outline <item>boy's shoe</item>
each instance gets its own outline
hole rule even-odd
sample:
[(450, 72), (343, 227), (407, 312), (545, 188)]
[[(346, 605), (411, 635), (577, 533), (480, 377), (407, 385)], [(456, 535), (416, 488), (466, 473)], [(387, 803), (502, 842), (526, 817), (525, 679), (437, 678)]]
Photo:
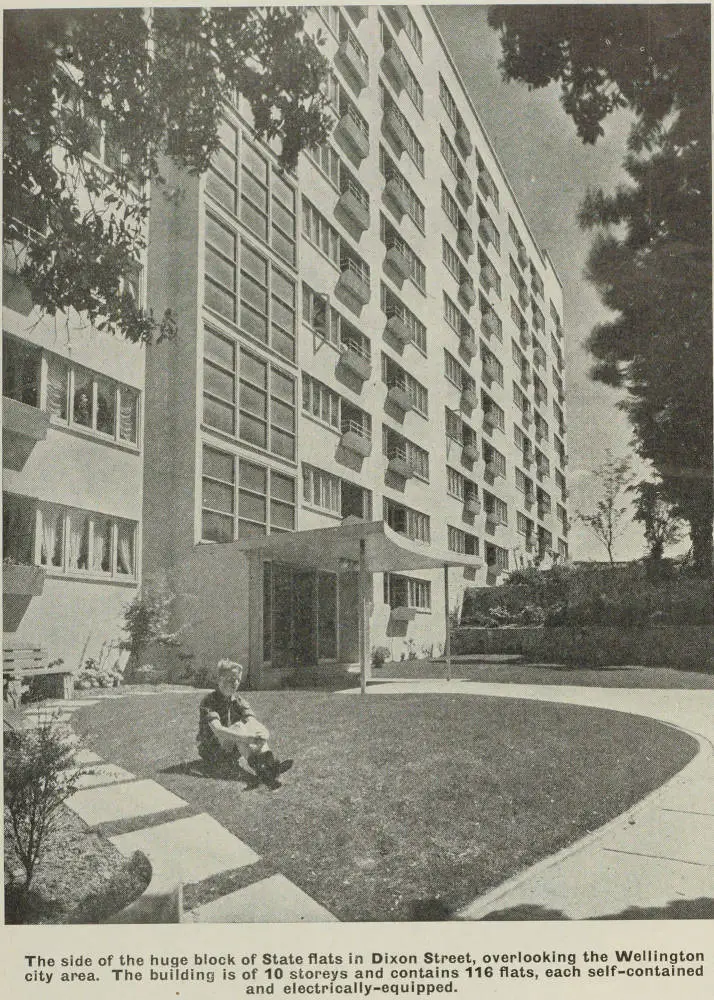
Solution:
[(293, 767), (294, 761), (293, 759), (286, 759), (281, 762), (276, 761), (274, 771), (274, 777), (278, 778), (277, 777), (287, 772)]

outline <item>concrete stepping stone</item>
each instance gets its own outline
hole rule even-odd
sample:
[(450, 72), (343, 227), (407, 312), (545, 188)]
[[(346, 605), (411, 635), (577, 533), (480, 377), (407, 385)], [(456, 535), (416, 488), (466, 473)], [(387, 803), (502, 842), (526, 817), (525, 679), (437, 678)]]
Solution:
[(153, 868), (152, 887), (156, 892), (180, 882), (185, 885), (198, 882), (227, 870), (231, 870), (255, 863), (260, 858), (256, 853), (206, 813), (180, 819), (109, 838), (125, 857), (140, 849), (148, 858)]
[(195, 909), (190, 917), (194, 922), (223, 923), (337, 922), (337, 918), (282, 875), (278, 874), (266, 878)]
[(125, 819), (146, 816), (186, 806), (186, 802), (149, 778), (137, 781), (116, 784), (101, 788), (90, 788), (76, 792), (66, 803), (90, 826)]
[(77, 782), (77, 786), (78, 790), (103, 785), (107, 785), (136, 780), (136, 776), (132, 773), (118, 766), (104, 763), (100, 764), (89, 763), (85, 766), (91, 767), (91, 771), (80, 776)]
[(103, 762), (103, 758), (93, 751), (86, 749), (79, 749), (75, 755), (75, 763), (78, 765), (91, 765), (91, 764)]

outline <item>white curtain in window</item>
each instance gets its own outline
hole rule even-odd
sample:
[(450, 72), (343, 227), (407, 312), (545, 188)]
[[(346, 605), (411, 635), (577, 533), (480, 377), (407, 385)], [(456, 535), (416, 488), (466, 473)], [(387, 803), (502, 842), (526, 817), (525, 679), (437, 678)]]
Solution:
[(41, 564), (47, 566), (55, 564), (54, 559), (57, 542), (57, 517), (54, 511), (45, 508), (41, 513), (42, 525), (41, 548)]
[(92, 553), (92, 570), (95, 572), (109, 572), (111, 569), (111, 521), (103, 518), (95, 518), (94, 523), (94, 527)]
[(88, 516), (81, 514), (73, 514), (70, 519), (68, 569), (88, 569), (89, 563), (89, 534), (90, 522)]
[(48, 360), (47, 385), (47, 407), (50, 414), (60, 419), (67, 419), (67, 392), (68, 370), (66, 365), (58, 358), (50, 354)]
[(117, 568), (118, 572), (130, 575), (133, 575), (134, 571), (133, 544), (134, 530), (132, 525), (125, 524), (120, 524), (118, 534), (117, 561)]

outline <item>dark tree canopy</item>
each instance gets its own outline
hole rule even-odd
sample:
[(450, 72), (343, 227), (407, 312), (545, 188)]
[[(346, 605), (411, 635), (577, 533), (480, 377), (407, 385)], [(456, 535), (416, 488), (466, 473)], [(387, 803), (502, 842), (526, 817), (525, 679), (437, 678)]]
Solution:
[(280, 140), (282, 166), (293, 168), (301, 149), (325, 140), (329, 123), (322, 86), (328, 68), (317, 42), (304, 32), (305, 9), (272, 7), (160, 8), (151, 9), (35, 10), (5, 11), (4, 70), (4, 239), (24, 248), (17, 266), (35, 304), (51, 315), (73, 309), (88, 316), (97, 327), (120, 331), (131, 340), (149, 340), (160, 323), (139, 307), (130, 291), (130, 278), (145, 244), (144, 230), (149, 210), (148, 185), (161, 186), (160, 159), (166, 153), (189, 172), (204, 172), (218, 146), (218, 125), (224, 103), (239, 93), (251, 104), (257, 137)]
[(634, 444), (640, 456), (652, 462), (661, 479), (660, 494), (690, 526), (695, 564), (703, 572), (712, 573), (712, 355), (710, 17), (708, 5), (603, 6), (492, 7), (488, 22), (501, 33), (504, 77), (538, 88), (557, 80), (561, 88), (561, 101), (583, 141), (593, 143), (603, 134), (606, 116), (623, 107), (634, 116), (624, 166), (631, 182), (611, 194), (589, 190), (579, 212), (580, 225), (597, 230), (588, 261), (587, 276), (614, 317), (593, 329), (587, 345), (594, 358), (593, 378), (628, 391), (622, 404), (634, 428)]

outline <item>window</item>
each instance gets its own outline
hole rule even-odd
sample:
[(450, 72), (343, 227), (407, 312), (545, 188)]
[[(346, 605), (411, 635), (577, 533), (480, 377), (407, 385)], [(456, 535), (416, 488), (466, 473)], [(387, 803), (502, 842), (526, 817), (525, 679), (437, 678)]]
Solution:
[(383, 519), (391, 529), (398, 533), (403, 534), (413, 540), (425, 543), (430, 543), (430, 520), (428, 516), (418, 511), (414, 510), (385, 497), (383, 501)]
[(501, 499), (484, 489), (483, 492), (483, 500), (484, 510), (487, 515), (498, 524), (506, 526), (508, 523), (508, 511), (507, 504)]
[(412, 470), (415, 476), (426, 481), (429, 481), (429, 456), (427, 451), (387, 426), (383, 424), (383, 439), (382, 443), (383, 453), (388, 459), (397, 456), (405, 460)]
[(545, 318), (542, 312), (535, 302), (531, 299), (532, 311), (532, 321), (536, 332), (542, 335), (545, 331)]
[(233, 215), (237, 215), (238, 197), (238, 129), (225, 119), (221, 119), (218, 126), (219, 148), (213, 155), (209, 169), (206, 176), (206, 191), (221, 205)]
[(302, 203), (302, 224), (303, 234), (307, 240), (320, 250), (339, 268), (341, 257), (341, 239), (336, 229), (317, 211), (309, 200), (303, 196)]
[(517, 384), (513, 382), (513, 397), (516, 405), (525, 415), (530, 415), (530, 402)]
[(504, 380), (504, 371), (503, 366), (494, 353), (481, 341), (480, 346), (481, 357), (484, 373), (484, 377), (488, 380), (495, 381), (498, 385), (503, 386)]
[(338, 477), (303, 463), (303, 499), (308, 504), (335, 514), (340, 514), (341, 508), (341, 492), (340, 487), (341, 481)]
[(486, 420), (494, 427), (503, 432), (505, 431), (505, 412), (488, 394), (482, 391), (481, 396), (482, 406)]
[(509, 564), (509, 554), (507, 550), (491, 542), (485, 542), (485, 555), (487, 566), (490, 568), (508, 572)]
[(479, 244), (478, 251), (478, 260), (480, 268), (480, 272), (479, 279), (482, 286), (488, 291), (493, 290), (499, 299), (501, 296), (501, 278), (498, 272), (481, 246)]
[(400, 366), (385, 354), (382, 353), (382, 379), (388, 387), (398, 385), (407, 392), (415, 410), (424, 417), (428, 416), (428, 390)]
[(307, 150), (307, 154), (315, 164), (327, 177), (334, 186), (338, 189), (340, 188), (341, 170), (342, 165), (339, 156), (329, 142), (326, 142), (321, 145), (312, 147)]
[(6, 334), (3, 338), (3, 396), (37, 408), (40, 404), (40, 385), (42, 354), (41, 349)]
[(459, 500), (464, 501), (467, 494), (467, 479), (459, 472), (447, 465), (447, 490), (450, 495)]
[(380, 170), (387, 182), (394, 181), (406, 196), (408, 206), (407, 212), (422, 233), (425, 231), (425, 213), (424, 206), (409, 183), (399, 170), (394, 162), (381, 144), (379, 148)]
[(204, 413), (204, 421), (211, 426), (231, 435), (235, 435), (236, 393), (236, 346), (233, 341), (216, 333), (207, 327), (204, 333), (204, 365), (203, 369)]
[(431, 597), (430, 582), (418, 579), (385, 572), (383, 584), (383, 595), (384, 603), (392, 609), (405, 607), (423, 611), (429, 611), (431, 607)]
[(548, 441), (549, 437), (549, 429), (547, 421), (539, 414), (535, 413), (535, 429), (538, 440)]
[(441, 74), (439, 74), (439, 88), (440, 100), (446, 111), (448, 116), (454, 125), (458, 128), (461, 118), (457, 106)]
[(340, 430), (340, 396), (325, 385), (303, 372), (302, 381), (302, 405), (303, 411), (310, 414), (320, 421), (329, 425), (336, 430)]
[(425, 266), (408, 244), (404, 241), (395, 228), (384, 215), (380, 214), (380, 236), (383, 244), (389, 249), (396, 246), (409, 263), (411, 280), (421, 291), (425, 291)]
[(420, 173), (424, 175), (424, 149), (408, 121), (380, 79), (379, 82), (380, 102), (385, 114), (389, 113), (398, 120), (406, 138), (406, 151)]
[(411, 12), (408, 8), (404, 8), (406, 17), (405, 32), (420, 59), (422, 58), (422, 35)]
[(315, 291), (303, 282), (302, 289), (302, 321), (312, 328), (319, 336), (335, 345), (339, 345), (339, 312), (329, 305), (329, 299), (327, 295)]
[(398, 315), (412, 335), (412, 342), (422, 353), (426, 355), (426, 327), (401, 301), (385, 284), (381, 283), (380, 293), (381, 309), (388, 318), (394, 315)]
[(458, 528), (449, 525), (447, 526), (448, 548), (451, 551), (462, 554), (475, 555), (479, 555), (479, 541), (477, 537)]
[(527, 477), (522, 470), (516, 467), (515, 474), (515, 483), (518, 490), (523, 493), (526, 499), (532, 499), (534, 492), (533, 481)]
[(423, 115), (423, 90), (383, 19), (379, 17), (380, 38), (385, 52), (393, 49), (404, 72), (404, 85), (407, 93), (420, 115)]
[(240, 354), (239, 409), (239, 438), (258, 447), (266, 449), (281, 457), (294, 460), (295, 456), (295, 379), (275, 367), (241, 348)]
[(446, 437), (463, 446), (464, 440), (464, 424), (458, 414), (446, 407), (445, 414)]
[(456, 359), (446, 350), (444, 350), (445, 362), (445, 377), (454, 384), (459, 390), (463, 390), (466, 385), (473, 386), (473, 381)]
[[(204, 444), (202, 479), (202, 540), (228, 543), (236, 539), (295, 529), (295, 479)], [(236, 470), (239, 478), (236, 484)]]
[(501, 247), (500, 238), (500, 234), (487, 209), (481, 199), (477, 196), (477, 203), (478, 213), (480, 221), (479, 226), (479, 233), (484, 242), (490, 242), (495, 248), (497, 254), (500, 254)]
[(505, 478), (506, 474), (506, 461), (505, 456), (488, 442), (482, 441), (482, 452), (484, 461), (492, 474)]
[(461, 214), (457, 203), (444, 184), (442, 182), (441, 189), (441, 202), (442, 208), (449, 219), (457, 229), (460, 227)]
[(455, 250), (451, 247), (446, 238), (442, 236), (442, 261), (454, 278), (459, 281), (461, 276), (462, 264)]
[(138, 445), (139, 391), (79, 365), (72, 364), (49, 352), (44, 352), (47, 363), (43, 386), (41, 366), (42, 351), (25, 345), (11, 336), (5, 336), (3, 343), (3, 395), (39, 407), (43, 393), (46, 399), (45, 407), (53, 420), (96, 432), (103, 437), (133, 445)]
[(517, 514), (517, 529), (518, 533), (526, 536), (529, 541), (534, 532), (535, 526), (534, 522), (519, 511)]
[(550, 462), (540, 449), (536, 448), (535, 451), (537, 471), (539, 477), (546, 478), (550, 477)]
[(244, 137), (242, 146), (240, 216), (243, 223), (264, 242), (270, 241), (271, 248), (285, 261), (294, 265), (296, 248), (295, 193), (276, 169)]
[(440, 147), (442, 156), (456, 178), (460, 177), (461, 165), (454, 147), (448, 138), (443, 128), (440, 128)]
[(502, 321), (494, 309), (488, 302), (483, 294), (479, 292), (479, 307), (481, 315), (481, 328), (487, 336), (495, 336), (497, 340), (502, 341)]
[(46, 567), (48, 572), (59, 573), (82, 572), (93, 576), (136, 579), (136, 522), (53, 504), (44, 504), (32, 499), (11, 494), (3, 494), (3, 553), (6, 560), (25, 565), (37, 564)]

